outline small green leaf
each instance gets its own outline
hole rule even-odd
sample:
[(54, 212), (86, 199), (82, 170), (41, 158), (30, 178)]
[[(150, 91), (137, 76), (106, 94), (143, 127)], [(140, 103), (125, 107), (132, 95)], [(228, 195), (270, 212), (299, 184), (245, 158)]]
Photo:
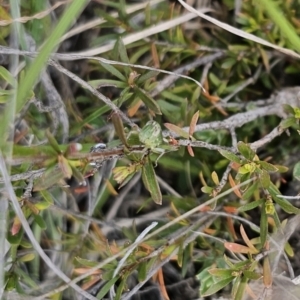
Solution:
[(150, 71), (148, 72), (147, 72), (140, 76), (136, 81), (137, 84), (141, 84), (148, 80), (149, 79), (157, 76), (160, 73), (157, 71)]
[(96, 297), (99, 299), (105, 298), (104, 297), (108, 292), (110, 289), (116, 282), (119, 278), (119, 276), (117, 276), (113, 278), (108, 281), (101, 289), (98, 293)]
[(0, 89), (0, 103), (7, 103), (11, 98), (14, 95), (15, 91), (13, 90), (6, 90)]
[(2, 78), (13, 87), (16, 87), (17, 85), (17, 81), (14, 77), (7, 69), (2, 66), (0, 66), (0, 77)]
[(271, 195), (272, 193), (276, 195), (280, 195), (281, 194), (279, 190), (276, 186), (277, 185), (275, 185), (272, 183), (271, 183), (269, 188)]
[(224, 61), (221, 66), (222, 69), (228, 69), (232, 67), (232, 66), (236, 64), (237, 60), (236, 62), (236, 59), (232, 58), (229, 58), (225, 60)]
[[(53, 205), (53, 201), (54, 203), (52, 196), (52, 194), (45, 190), (41, 191), (40, 190), (40, 195), (44, 198), (45, 202), (49, 203), (49, 205)], [(37, 205), (36, 203), (35, 205)]]
[(263, 188), (268, 188), (270, 184), (270, 176), (268, 172), (264, 170), (262, 170), (259, 175), (260, 181), (261, 184)]
[[(106, 281), (109, 281), (113, 276), (114, 270), (117, 266), (115, 262), (111, 262), (111, 263), (106, 264), (108, 265), (103, 266), (103, 270), (105, 270), (104, 274), (103, 272), (102, 275), (102, 279)], [(113, 255), (110, 249), (108, 249), (108, 253), (110, 253), (110, 255)]]
[(258, 273), (254, 272), (256, 271), (250, 271), (246, 270), (242, 272), (244, 273), (243, 274), (248, 278), (253, 280), (257, 280), (261, 278), (262, 276), (262, 274)]
[(284, 249), (286, 253), (287, 253), (289, 257), (294, 257), (295, 253), (294, 254), (294, 250), (288, 241), (285, 245)]
[(213, 181), (215, 185), (219, 185), (220, 181), (219, 183), (219, 179), (217, 174), (214, 170), (211, 175)]
[(10, 291), (16, 288), (16, 285), (19, 280), (18, 276), (15, 274), (11, 274), (11, 276), (7, 279), (5, 287), (6, 291)]
[(211, 194), (213, 192), (214, 188), (212, 187), (207, 186), (203, 186), (201, 189), (202, 192), (206, 194)]
[(119, 49), (119, 54), (121, 61), (125, 63), (129, 63), (129, 59), (128, 57), (126, 48), (123, 42), (122, 38), (119, 38), (117, 41), (118, 51)]
[(80, 185), (81, 184), (85, 183), (85, 179), (81, 172), (75, 167), (71, 164), (70, 164), (72, 175), (77, 181)]
[(177, 263), (180, 268), (182, 268), (184, 255), (184, 250), (183, 243), (180, 243), (177, 255)]
[(299, 209), (294, 206), (287, 200), (283, 198), (279, 198), (273, 195), (272, 196), (272, 197), (277, 204), (286, 212), (292, 214), (300, 214), (300, 209)]
[(141, 99), (148, 109), (152, 110), (155, 114), (161, 115), (161, 111), (159, 106), (155, 100), (148, 94), (146, 93), (136, 86), (133, 88), (136, 95), (138, 97)]
[(251, 173), (249, 174), (253, 173), (256, 169), (256, 164), (252, 163), (248, 163), (244, 165), (239, 168), (238, 171), (239, 174), (246, 174)]
[[(120, 26), (118, 18), (116, 18), (108, 13), (107, 13), (103, 10), (99, 10), (99, 12), (97, 12), (97, 16), (98, 15), (108, 22), (117, 26)], [(116, 8), (116, 4), (111, 1), (110, 0), (110, 4), (111, 6)], [(113, 56), (112, 56), (114, 60), (118, 60), (119, 56), (117, 55)], [(117, 54), (118, 54), (118, 48), (116, 46), (117, 43), (115, 43), (115, 46)], [(117, 5), (120, 6), (119, 3)]]
[(33, 217), (36, 223), (41, 229), (45, 230), (47, 228), (47, 224), (46, 223), (40, 215), (32, 214)]
[(216, 293), (223, 288), (230, 284), (230, 282), (234, 280), (237, 277), (232, 276), (225, 279), (221, 280), (216, 283), (212, 284), (201, 296), (202, 297), (206, 297), (212, 295)]
[(286, 113), (289, 113), (294, 115), (294, 111), (293, 107), (288, 104), (283, 104), (283, 108)]
[(296, 180), (300, 181), (300, 162), (297, 162), (294, 167), (293, 172), (293, 176)]
[(275, 209), (275, 211), (272, 217), (273, 217), (275, 225), (275, 228), (281, 228), (281, 224), (282, 225), (278, 215), (276, 211)]
[(278, 168), (276, 166), (269, 163), (265, 161), (257, 161), (258, 164), (262, 166), (263, 169), (269, 172), (277, 172), (278, 170)]
[(51, 134), (49, 130), (47, 130), (46, 133), (47, 138), (49, 142), (49, 143), (56, 152), (57, 153), (59, 154), (63, 152), (61, 150), (59, 146), (59, 145), (52, 134)]
[(298, 214), (300, 213), (300, 209), (299, 209), (294, 206), (288, 201), (286, 199), (277, 197), (280, 193), (274, 184), (271, 182), (267, 190), (269, 191), (271, 195), (273, 200), (286, 212), (292, 214)]
[[(117, 102), (118, 106), (121, 106), (121, 104), (125, 103), (125, 102), (130, 100), (131, 102), (134, 98), (134, 94), (131, 92), (131, 88), (130, 86), (127, 86), (125, 89), (124, 88), (120, 94), (120, 97), (118, 98), (116, 104)], [(128, 85), (128, 82), (126, 84)]]
[(245, 295), (245, 291), (247, 284), (247, 283), (249, 280), (247, 276), (243, 276), (238, 284), (234, 298), (236, 300), (241, 300), (243, 299)]
[(128, 271), (127, 273), (122, 276), (122, 280), (121, 280), (120, 284), (118, 284), (117, 292), (116, 293), (116, 297), (115, 295), (114, 300), (120, 300), (123, 292), (124, 290), (125, 288), (126, 290), (127, 279), (130, 274)]
[(229, 160), (233, 162), (235, 162), (239, 164), (241, 163), (241, 161), (239, 157), (233, 153), (229, 151), (225, 150), (219, 150), (220, 154)]
[(31, 249), (32, 248), (32, 244), (31, 243), (24, 240), (24, 239), (20, 242), (20, 246), (24, 247), (22, 248)]
[(138, 267), (138, 278), (139, 282), (144, 281), (146, 279), (148, 270), (147, 263), (148, 265), (148, 261), (143, 261), (145, 262), (141, 262)]
[(50, 205), (51, 207), (51, 204), (49, 202), (45, 201), (40, 201), (34, 204), (34, 206), (40, 211), (47, 209)]
[(269, 200), (266, 200), (265, 206), (265, 210), (268, 215), (273, 215), (275, 211), (275, 208), (272, 200), (271, 199), (267, 199)]
[(222, 81), (214, 74), (215, 73), (209, 72), (209, 78), (211, 82), (212, 82), (215, 87), (216, 85), (216, 87), (221, 85)]
[(51, 146), (47, 145), (47, 146), (42, 145), (36, 146), (30, 146), (32, 147), (24, 146), (14, 145), (13, 152), (14, 157), (25, 157), (27, 162), (31, 162), (31, 158), (33, 160), (37, 157), (41, 157), (47, 159), (46, 164), (46, 165), (50, 165), (50, 161), (51, 162), (55, 163), (57, 161), (56, 157), (56, 153)]
[(258, 188), (258, 181), (254, 181), (256, 182), (251, 183), (248, 188), (243, 194), (243, 196), (242, 194), (244, 200), (246, 200), (250, 199), (250, 198)]
[(16, 234), (12, 235), (11, 232), (8, 232), (7, 237), (8, 242), (13, 245), (19, 245), (23, 236), (23, 230), (21, 227), (20, 229)]
[(260, 205), (262, 205), (264, 201), (263, 199), (258, 199), (260, 200), (256, 200), (246, 204), (238, 208), (238, 211), (243, 212), (251, 210), (259, 206)]
[(89, 83), (93, 88), (98, 89), (102, 87), (106, 87), (111, 86), (118, 88), (123, 88), (121, 89), (128, 87), (128, 85), (126, 82), (117, 80), (107, 79), (97, 79), (99, 80), (94, 80), (88, 81), (88, 85)]
[(110, 73), (118, 78), (122, 81), (125, 82), (127, 81), (125, 76), (114, 67), (112, 65), (101, 62), (100, 61), (101, 66)]
[(279, 173), (284, 173), (288, 171), (290, 169), (288, 167), (281, 165), (274, 165), (277, 169)]
[(207, 271), (212, 275), (218, 277), (220, 277), (224, 279), (230, 277), (232, 277), (232, 271), (233, 270), (229, 269), (214, 268), (210, 269)]
[(32, 278), (31, 274), (29, 274), (30, 272), (25, 271), (27, 270), (22, 270), (23, 265), (19, 266), (15, 265), (14, 268), (14, 273), (18, 275), (19, 276), (17, 284), (16, 289), (17, 292), (22, 294), (24, 293), (24, 289), (23, 288), (25, 283), (26, 285), (26, 286), (31, 288), (34, 289), (38, 289), (39, 287), (35, 280), (33, 279)]
[(294, 111), (295, 115), (294, 115), (296, 119), (299, 119), (300, 117), (300, 108), (296, 107), (295, 106)]
[(296, 125), (296, 118), (294, 117), (289, 117), (281, 121), (279, 126), (284, 129), (286, 129), (294, 125)]
[(247, 165), (243, 165), (245, 166), (241, 166), (238, 170), (239, 175), (240, 174), (244, 174), (242, 175), (247, 174), (249, 173), (249, 167), (248, 169)]
[(27, 254), (26, 254), (18, 259), (20, 260), (18, 261), (25, 262), (32, 261), (35, 257), (35, 253), (29, 253)]
[(142, 179), (145, 186), (148, 191), (149, 191), (154, 202), (160, 205), (162, 204), (162, 197), (161, 192), (159, 187), (154, 169), (151, 161), (148, 156), (144, 165), (142, 168)]
[(239, 151), (245, 158), (249, 160), (253, 160), (254, 156), (255, 158), (255, 153), (250, 147), (250, 146), (241, 141), (239, 143), (238, 141), (237, 147)]
[(88, 260), (89, 259), (84, 259), (77, 256), (76, 258), (75, 256), (75, 260), (79, 262), (82, 266), (87, 267), (95, 267), (98, 263), (99, 262)]
[(229, 257), (227, 257), (224, 253), (224, 260), (227, 265), (228, 265), (230, 269), (235, 269), (235, 265), (230, 261)]

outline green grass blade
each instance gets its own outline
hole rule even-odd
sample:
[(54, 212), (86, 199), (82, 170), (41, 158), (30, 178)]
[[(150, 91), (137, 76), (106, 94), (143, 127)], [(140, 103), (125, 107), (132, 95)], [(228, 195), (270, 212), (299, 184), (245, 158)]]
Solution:
[(38, 56), (33, 61), (19, 85), (17, 94), (16, 113), (20, 112), (26, 102), (30, 92), (36, 81), (42, 69), (45, 65), (50, 55), (57, 45), (58, 41), (71, 25), (76, 17), (83, 9), (88, 2), (87, 0), (74, 0), (66, 10), (48, 39), (43, 46)]
[(160, 189), (157, 180), (153, 165), (149, 158), (147, 158), (147, 160), (142, 169), (142, 179), (145, 186), (150, 193), (152, 198), (154, 202), (160, 205), (162, 204), (162, 197)]
[(279, 27), (282, 32), (293, 46), (293, 48), (299, 52), (300, 50), (300, 39), (295, 29), (284, 16), (282, 12), (278, 7), (275, 1), (267, 0), (260, 0), (256, 2), (263, 7), (266, 12), (270, 17), (275, 24)]

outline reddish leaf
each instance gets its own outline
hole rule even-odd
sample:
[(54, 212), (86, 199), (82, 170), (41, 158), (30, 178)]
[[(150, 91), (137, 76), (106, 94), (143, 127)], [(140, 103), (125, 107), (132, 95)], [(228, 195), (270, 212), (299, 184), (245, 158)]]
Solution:
[(138, 101), (133, 105), (128, 108), (127, 112), (129, 117), (133, 117), (137, 112), (140, 107), (143, 103), (140, 99), (139, 101)]
[(91, 276), (91, 279), (84, 283), (81, 287), (83, 290), (87, 290), (91, 288), (93, 286), (102, 279), (101, 278), (100, 276)]
[(272, 273), (270, 265), (269, 257), (267, 255), (264, 259), (263, 264), (263, 278), (264, 286), (268, 288), (270, 288), (272, 285)]
[(256, 254), (258, 250), (254, 251), (248, 247), (235, 243), (227, 242), (225, 242), (224, 245), (225, 248), (235, 253), (239, 253), (248, 254), (248, 253), (252, 254)]
[(237, 239), (237, 237), (234, 226), (233, 221), (234, 220), (230, 217), (227, 217), (227, 221), (228, 231), (230, 232), (234, 239)]
[(231, 175), (230, 173), (228, 177), (230, 185), (232, 188), (236, 188), (232, 191), (237, 195), (235, 196), (239, 197), (240, 199), (242, 198), (242, 194), (241, 194), (239, 189), (234, 187), (236, 187), (236, 184), (234, 180)]
[(240, 227), (240, 232), (243, 239), (247, 246), (253, 251), (257, 253), (259, 252), (254, 246), (249, 239), (242, 225)]
[[(86, 267), (78, 267), (80, 268), (76, 268), (73, 270), (73, 274), (77, 275), (81, 275), (86, 273), (90, 271), (90, 268)], [(101, 270), (96, 270), (91, 273), (89, 274), (92, 275), (96, 275), (101, 274)]]
[(210, 206), (205, 206), (201, 208), (200, 211), (203, 212), (211, 211), (212, 210)]
[(169, 123), (164, 123), (164, 126), (169, 130), (177, 134), (178, 135), (187, 139), (189, 139), (189, 133), (185, 131), (181, 128), (173, 124)]
[(88, 192), (88, 187), (83, 185), (79, 185), (81, 186), (78, 186), (73, 189), (74, 193), (78, 194), (82, 194)]
[(165, 300), (169, 300), (170, 298), (168, 296), (167, 292), (164, 282), (163, 274), (162, 269), (161, 267), (158, 271), (158, 277), (157, 277), (161, 291), (163, 296)]
[(187, 148), (188, 152), (190, 155), (190, 156), (194, 157), (194, 153), (192, 148), (191, 145), (188, 145)]
[(170, 145), (174, 146), (178, 146), (178, 141), (172, 137), (169, 137), (168, 141)]
[(233, 213), (233, 214), (238, 212), (238, 209), (236, 207), (232, 206), (225, 206), (224, 205), (223, 210), (228, 213)]
[(17, 215), (14, 219), (13, 224), (11, 230), (12, 235), (16, 235), (18, 232), (19, 234), (19, 232), (21, 228), (22, 227), (21, 222), (18, 216)]

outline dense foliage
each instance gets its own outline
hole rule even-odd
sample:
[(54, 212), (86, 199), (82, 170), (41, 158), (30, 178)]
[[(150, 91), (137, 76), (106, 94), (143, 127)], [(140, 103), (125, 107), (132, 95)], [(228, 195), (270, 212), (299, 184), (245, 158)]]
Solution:
[(267, 299), (274, 290), (273, 299), (283, 299), (286, 284), (292, 297), (297, 297), (297, 274), (300, 266), (294, 255), (300, 246), (296, 243), (300, 209), (297, 200), (300, 175), (300, 159), (298, 151), (300, 110), (299, 61), (300, 1), (245, 0), (199, 1), (124, 1), (22, 1), (2, 1), (0, 9), (0, 107), (1, 118), (0, 135), (0, 213), (1, 238), (0, 293), (6, 299), (92, 299), (193, 299), (221, 295), (230, 299), (246, 299), (251, 296)]

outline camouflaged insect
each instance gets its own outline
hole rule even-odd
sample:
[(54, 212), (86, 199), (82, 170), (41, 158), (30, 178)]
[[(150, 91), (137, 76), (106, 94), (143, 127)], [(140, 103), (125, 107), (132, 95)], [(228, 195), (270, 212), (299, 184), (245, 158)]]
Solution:
[(152, 120), (147, 122), (145, 126), (143, 127), (139, 133), (139, 138), (141, 143), (142, 143), (148, 148), (153, 149), (157, 147), (163, 143), (163, 138), (161, 126), (155, 121)]

